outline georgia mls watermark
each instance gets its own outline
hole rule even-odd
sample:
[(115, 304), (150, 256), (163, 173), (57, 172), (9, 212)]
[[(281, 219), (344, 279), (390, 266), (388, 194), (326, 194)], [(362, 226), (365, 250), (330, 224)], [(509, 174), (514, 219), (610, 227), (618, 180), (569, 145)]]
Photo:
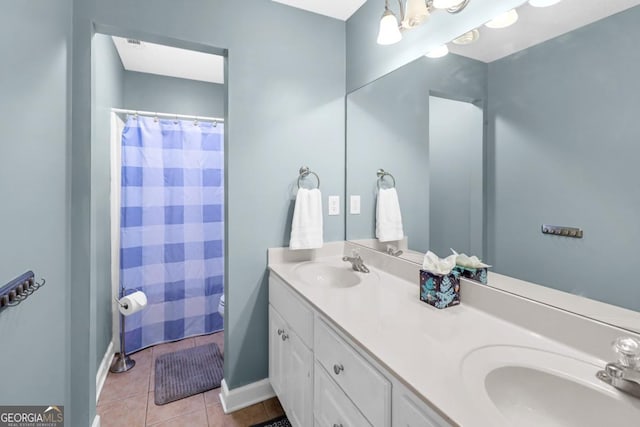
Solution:
[(0, 406), (0, 427), (64, 427), (64, 406)]

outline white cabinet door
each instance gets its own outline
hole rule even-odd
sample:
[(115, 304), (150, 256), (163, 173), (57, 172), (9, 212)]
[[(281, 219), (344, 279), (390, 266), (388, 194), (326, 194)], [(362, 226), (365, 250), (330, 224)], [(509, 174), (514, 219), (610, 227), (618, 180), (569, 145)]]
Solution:
[(284, 375), (287, 367), (285, 358), (283, 342), (281, 337), (285, 330), (285, 324), (283, 320), (274, 308), (270, 304), (269, 309), (269, 378), (273, 389), (280, 399), (284, 406), (287, 399), (286, 394), (285, 379)]
[(451, 426), (430, 407), (401, 384), (394, 384), (393, 399), (393, 427), (448, 427)]
[(287, 331), (284, 336), (285, 338), (284, 344), (288, 366), (286, 366), (285, 380), (288, 411), (287, 414), (289, 420), (293, 426), (305, 427), (313, 425), (313, 353), (303, 343), (300, 337), (292, 331)]
[(316, 426), (325, 427), (371, 427), (371, 425), (351, 401), (329, 376), (321, 365), (316, 362), (315, 369), (315, 382), (314, 386), (315, 390), (315, 402), (314, 406)]

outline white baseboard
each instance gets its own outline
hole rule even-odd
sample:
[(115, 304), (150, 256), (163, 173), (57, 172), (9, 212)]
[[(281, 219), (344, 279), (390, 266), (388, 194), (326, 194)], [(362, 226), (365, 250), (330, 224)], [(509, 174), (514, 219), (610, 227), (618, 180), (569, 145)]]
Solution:
[(98, 415), (96, 415), (92, 423), (91, 427), (100, 427), (100, 416)]
[(223, 378), (221, 385), (220, 401), (225, 414), (228, 414), (271, 398), (275, 396), (275, 393), (268, 378), (229, 391), (226, 381)]
[[(96, 375), (96, 404), (98, 401), (105, 381), (109, 371), (111, 361), (115, 353), (114, 342), (110, 342), (101, 362)], [(97, 427), (99, 427), (99, 416), (98, 419), (98, 423)], [(94, 423), (95, 425), (95, 418)]]

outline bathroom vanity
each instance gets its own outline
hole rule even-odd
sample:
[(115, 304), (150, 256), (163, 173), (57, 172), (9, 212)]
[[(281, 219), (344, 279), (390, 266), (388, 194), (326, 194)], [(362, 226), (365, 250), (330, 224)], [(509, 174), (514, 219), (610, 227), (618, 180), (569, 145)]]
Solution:
[[(269, 378), (293, 426), (513, 426), (581, 426), (622, 425), (640, 417), (640, 401), (617, 390), (596, 378), (596, 373), (614, 358), (610, 342), (629, 332), (486, 286), (462, 280), (462, 305), (440, 310), (421, 302), (418, 297), (418, 265), (346, 242), (336, 242), (314, 251), (269, 250)], [(341, 257), (357, 247), (371, 273), (355, 272)]]

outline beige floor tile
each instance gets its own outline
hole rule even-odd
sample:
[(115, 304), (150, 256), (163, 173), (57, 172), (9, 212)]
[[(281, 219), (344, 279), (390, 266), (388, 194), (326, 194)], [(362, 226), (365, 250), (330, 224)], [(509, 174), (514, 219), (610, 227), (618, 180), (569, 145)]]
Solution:
[(208, 427), (207, 414), (206, 410), (204, 408), (197, 411), (182, 415), (160, 423), (151, 425), (147, 423), (147, 426), (152, 427)]
[(137, 364), (129, 371), (122, 373), (113, 373), (109, 372), (102, 390), (98, 404), (103, 404), (124, 399), (136, 395), (148, 392), (150, 374), (152, 369), (143, 365), (139, 366)]
[(136, 363), (136, 367), (145, 368), (151, 368), (153, 356), (152, 352), (152, 348), (148, 348), (132, 354), (130, 356)]
[(102, 427), (120, 427), (124, 426), (131, 427), (144, 427), (146, 415), (147, 405), (148, 393), (138, 395), (129, 397), (125, 399), (99, 405), (96, 410), (97, 413), (100, 417), (100, 423)]
[(263, 402), (266, 412), (269, 418), (267, 419), (272, 419), (284, 415), (284, 410), (281, 405), (277, 397), (272, 398)]
[(226, 417), (221, 406), (222, 405), (213, 404), (206, 407), (208, 422), (208, 427), (224, 427), (225, 417)]
[(149, 383), (149, 392), (153, 392), (155, 389), (155, 362), (152, 366)]
[(147, 412), (147, 424), (151, 425), (157, 423), (164, 421), (194, 412), (205, 410), (204, 398), (202, 393), (163, 405), (155, 405), (153, 392), (149, 393), (149, 398)]
[(247, 427), (262, 422), (266, 421), (271, 418), (268, 416), (262, 403), (258, 403), (225, 416), (221, 406), (222, 405), (211, 405), (207, 406), (207, 413), (209, 421), (209, 427)]
[(205, 405), (215, 405), (213, 404), (221, 405), (219, 397), (221, 390), (220, 388), (215, 388), (217, 389), (210, 390), (204, 393)]
[(211, 334), (195, 337), (196, 346), (212, 343), (216, 343), (223, 354), (224, 354), (224, 332), (219, 332)]

